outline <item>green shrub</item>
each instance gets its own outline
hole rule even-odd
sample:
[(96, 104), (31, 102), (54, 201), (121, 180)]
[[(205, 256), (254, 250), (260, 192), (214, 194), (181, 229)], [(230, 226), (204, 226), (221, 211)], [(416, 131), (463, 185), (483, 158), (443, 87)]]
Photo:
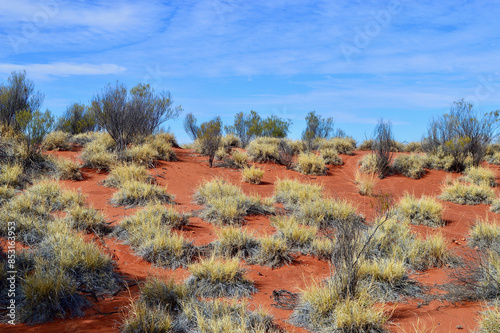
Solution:
[(414, 179), (420, 179), (425, 173), (425, 160), (419, 155), (413, 154), (411, 155), (400, 155), (395, 158), (393, 162), (393, 170), (397, 173), (399, 173), (407, 177)]
[(243, 181), (252, 184), (260, 184), (262, 178), (264, 174), (264, 170), (254, 167), (256, 166), (252, 166), (250, 167), (246, 167), (242, 169), (242, 177)]
[(96, 126), (96, 121), (90, 110), (87, 106), (77, 103), (75, 103), (68, 107), (64, 114), (59, 118), (56, 126), (58, 130), (74, 135), (82, 134), (87, 133), (94, 130)]
[(298, 158), (295, 168), (300, 173), (308, 175), (325, 175), (327, 170), (325, 165), (325, 161), (319, 156), (314, 153), (301, 153)]
[(494, 191), (486, 184), (479, 185), (471, 184), (466, 184), (456, 181), (451, 185), (443, 187), (442, 194), (438, 197), (439, 199), (463, 205), (465, 204), (469, 205), (486, 204), (490, 204), (495, 197)]
[(461, 180), (478, 185), (485, 184), (492, 187), (496, 186), (495, 173), (490, 169), (479, 166), (475, 167), (471, 166), (464, 171), (464, 175)]
[(444, 226), (445, 222), (442, 218), (443, 206), (433, 198), (424, 196), (418, 199), (411, 195), (405, 194), (403, 198), (399, 202), (396, 209), (398, 217), (401, 219), (406, 220), (413, 224), (419, 224), (434, 227)]
[(127, 181), (120, 185), (119, 190), (115, 193), (110, 201), (113, 204), (119, 206), (143, 206), (149, 202), (158, 201), (165, 203), (169, 203), (173, 201), (174, 197), (170, 194), (166, 192), (166, 187), (162, 187), (145, 183), (138, 181)]
[(214, 257), (207, 259), (203, 259), (197, 264), (190, 265), (188, 269), (192, 275), (186, 282), (187, 287), (192, 289), (198, 295), (204, 297), (246, 297), (257, 291), (252, 282), (244, 277), (245, 270), (241, 268), (238, 259), (224, 260), (216, 259)]

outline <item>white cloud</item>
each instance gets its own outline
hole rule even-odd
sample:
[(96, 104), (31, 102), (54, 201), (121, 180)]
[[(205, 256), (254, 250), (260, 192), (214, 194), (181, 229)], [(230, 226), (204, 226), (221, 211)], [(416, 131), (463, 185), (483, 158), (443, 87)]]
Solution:
[(104, 64), (96, 65), (83, 63), (85, 64), (70, 63), (58, 62), (60, 63), (40, 64), (29, 64), (23, 65), (7, 63), (0, 63), (0, 73), (4, 74), (8, 74), (14, 71), (26, 70), (29, 76), (37, 78), (44, 77), (66, 76), (77, 75), (98, 75), (117, 74), (125, 71), (126, 68), (113, 64)]

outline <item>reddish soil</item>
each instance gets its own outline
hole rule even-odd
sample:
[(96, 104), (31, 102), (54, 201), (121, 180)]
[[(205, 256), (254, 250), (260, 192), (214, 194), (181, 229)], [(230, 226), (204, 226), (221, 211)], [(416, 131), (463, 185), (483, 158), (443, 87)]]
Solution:
[[(179, 160), (175, 162), (161, 162), (151, 173), (161, 185), (166, 185), (169, 193), (175, 195), (176, 209), (185, 213), (202, 208), (192, 202), (192, 196), (200, 183), (213, 177), (222, 177), (232, 183), (240, 186), (247, 195), (255, 193), (265, 197), (272, 196), (275, 179), (286, 177), (323, 185), (328, 196), (339, 198), (344, 198), (358, 205), (358, 211), (371, 221), (375, 213), (377, 198), (358, 195), (353, 180), (358, 161), (366, 152), (358, 152), (353, 156), (342, 155), (345, 165), (331, 168), (326, 176), (306, 176), (274, 164), (257, 164), (265, 170), (262, 185), (252, 185), (242, 182), (240, 172), (232, 169), (218, 168), (209, 168), (206, 159), (195, 154), (190, 150), (174, 149)], [(485, 310), (485, 302), (451, 304), (445, 301), (433, 301), (428, 304), (415, 300), (408, 303), (388, 304), (383, 305), (392, 315), (387, 328), (395, 332), (469, 332), (477, 328), (478, 312)], [(328, 263), (309, 256), (299, 256), (292, 265), (274, 269), (256, 265), (244, 265), (250, 278), (255, 282), (259, 292), (250, 299), (250, 307), (264, 307), (274, 315), (278, 323), (289, 332), (307, 332), (286, 322), (292, 310), (281, 310), (271, 306), (272, 302), (270, 296), (275, 289), (285, 289), (296, 293), (314, 281), (321, 281), (331, 273)], [(71, 318), (33, 326), (20, 325), (10, 326), (0, 325), (0, 329), (15, 332), (116, 332), (131, 300), (138, 296), (138, 287), (134, 286), (114, 296), (101, 299), (81, 318)], [(445, 207), (444, 217), (448, 224), (443, 228), (412, 227), (422, 237), (441, 232), (452, 250), (459, 254), (468, 249), (466, 239), (469, 229), (476, 219), (491, 216), (486, 205), (468, 206), (442, 202)], [(104, 238), (103, 250), (113, 256), (117, 266), (117, 272), (131, 280), (141, 281), (150, 276), (158, 276), (182, 281), (189, 275), (185, 269), (170, 270), (156, 267), (136, 256), (129, 246), (119, 243), (114, 239)], [(88, 203), (94, 207), (102, 210), (114, 226), (126, 216), (133, 214), (137, 209), (115, 208), (108, 201), (116, 190), (98, 185), (108, 176), (89, 169), (83, 169), (85, 180), (77, 182), (69, 181), (61, 182), (65, 187), (81, 191), (87, 198)], [(405, 192), (421, 195), (438, 196), (441, 192), (441, 183), (450, 174), (440, 171), (429, 170), (422, 179), (416, 180), (397, 175), (393, 175), (379, 181), (375, 192), (391, 195), (395, 203)], [(213, 226), (193, 216), (189, 225), (182, 233), (197, 245), (209, 243), (215, 239)], [(428, 270), (411, 276), (428, 287), (446, 282), (448, 267)], [(257, 236), (272, 234), (274, 230), (267, 217), (249, 216), (244, 228), (253, 231)], [(51, 153), (61, 157), (77, 159), (80, 153), (76, 151)], [(500, 173), (498, 167), (489, 166), (499, 177)]]

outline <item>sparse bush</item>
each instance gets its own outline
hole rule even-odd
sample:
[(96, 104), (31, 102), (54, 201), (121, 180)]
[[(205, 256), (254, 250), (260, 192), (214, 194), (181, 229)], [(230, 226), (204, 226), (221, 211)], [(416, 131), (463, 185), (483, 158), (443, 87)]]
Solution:
[(154, 89), (147, 84), (138, 84), (128, 92), (124, 85), (117, 83), (114, 87), (110, 85), (104, 88), (102, 92), (94, 97), (91, 102), (92, 113), (95, 117), (99, 126), (107, 131), (116, 143), (117, 150), (121, 151), (136, 138), (146, 137), (151, 134), (164, 122), (169, 119), (176, 118), (182, 110), (180, 107), (171, 108), (173, 102), (168, 92), (156, 93)]
[(362, 173), (358, 170), (356, 170), (354, 183), (355, 183), (359, 194), (364, 195), (372, 196), (373, 194), (374, 189), (377, 184), (379, 180), (375, 173), (368, 174), (364, 174)]
[(293, 165), (294, 149), (289, 145), (288, 140), (281, 140), (278, 145), (278, 163), (286, 167), (286, 169), (292, 169)]
[(196, 141), (198, 137), (198, 133), (200, 129), (198, 125), (197, 124), (197, 120), (195, 116), (191, 113), (187, 113), (183, 122), (185, 131), (188, 135), (193, 141)]
[(485, 184), (491, 187), (496, 186), (495, 173), (490, 169), (479, 166), (475, 167), (471, 166), (464, 171), (464, 175), (461, 180), (478, 185)]
[(375, 167), (376, 171), (379, 175), (382, 178), (390, 172), (390, 166), (392, 158), (392, 153), (394, 144), (394, 140), (392, 136), (391, 123), (382, 121), (381, 119), (375, 128), (375, 135), (373, 147), (372, 151), (375, 156)]
[(215, 119), (201, 124), (197, 137), (203, 153), (205, 155), (209, 157), (209, 164), (212, 168), (213, 163), (216, 153), (219, 148), (221, 141), (221, 132), (222, 122), (219, 117)]
[(94, 117), (87, 106), (78, 103), (74, 103), (66, 109), (64, 115), (59, 118), (56, 126), (57, 130), (74, 135), (80, 134), (88, 132), (94, 131), (96, 127), (96, 121)]
[(244, 231), (239, 228), (231, 227), (225, 227), (216, 231), (218, 239), (214, 244), (214, 254), (224, 258), (231, 258), (235, 257), (240, 258), (246, 258), (254, 256), (258, 250), (259, 243), (253, 236)]
[(495, 192), (486, 184), (479, 185), (473, 184), (468, 184), (455, 181), (452, 185), (444, 186), (442, 190), (442, 194), (438, 197), (439, 199), (463, 205), (465, 204), (469, 205), (486, 204), (490, 204), (495, 197)]
[(259, 238), (259, 247), (258, 251), (252, 259), (251, 257), (251, 262), (261, 265), (269, 266), (273, 268), (279, 267), (285, 264), (289, 264), (294, 260), (290, 253), (290, 249), (285, 240), (281, 238), (271, 237), (266, 237), (264, 238)]
[(419, 155), (413, 154), (411, 155), (400, 155), (395, 158), (393, 162), (393, 166), (392, 167), (395, 172), (403, 175), (410, 178), (415, 179), (420, 179), (425, 173), (425, 167), (424, 169), (426, 163), (424, 159)]
[(246, 297), (257, 291), (252, 282), (244, 277), (245, 270), (241, 268), (238, 259), (224, 260), (216, 259), (214, 257), (207, 259), (202, 259), (199, 263), (191, 265), (188, 268), (192, 275), (186, 282), (187, 288), (192, 288), (197, 295), (204, 297)]
[(279, 146), (280, 140), (276, 138), (260, 137), (251, 141), (248, 146), (247, 152), (254, 161), (263, 163), (272, 161), (273, 162), (279, 162), (279, 156), (280, 158), (279, 150)]
[(325, 175), (327, 169), (325, 165), (325, 161), (319, 156), (314, 153), (301, 153), (298, 158), (295, 168), (300, 173), (308, 175)]
[(324, 149), (320, 149), (320, 153), (326, 165), (343, 165), (343, 162), (341, 158), (334, 149), (326, 148)]
[(123, 184), (127, 182), (134, 181), (148, 183), (152, 183), (152, 178), (149, 173), (145, 166), (132, 163), (130, 164), (125, 164), (121, 163), (114, 166), (111, 170), (107, 179), (103, 182), (105, 186), (114, 187), (118, 187)]
[(70, 135), (67, 133), (60, 131), (55, 131), (47, 134), (43, 140), (41, 144), (42, 149), (47, 150), (62, 150), (62, 151), (71, 149), (71, 147), (69, 143), (69, 139)]
[(317, 116), (314, 110), (308, 113), (305, 119), (306, 121), (306, 128), (302, 134), (302, 139), (306, 144), (307, 150), (310, 151), (317, 148), (315, 144), (318, 139), (324, 138), (328, 138), (333, 130), (334, 123), (332, 118), (323, 119), (321, 115)]
[(254, 167), (256, 166), (252, 166), (250, 167), (246, 167), (242, 169), (242, 177), (244, 182), (247, 182), (251, 184), (260, 184), (262, 178), (264, 174), (264, 170)]
[(138, 181), (131, 180), (133, 181), (127, 181), (119, 186), (119, 191), (114, 194), (111, 200), (111, 203), (118, 206), (142, 206), (152, 201), (159, 201), (165, 203), (169, 203), (173, 201), (173, 196), (166, 192), (166, 187), (162, 187)]
[(446, 155), (451, 155), (453, 160), (451, 169), (455, 171), (461, 171), (465, 169), (465, 160), (469, 155), (472, 156), (472, 164), (477, 167), (485, 155), (487, 146), (491, 141), (494, 135), (495, 114), (491, 113), (481, 116), (474, 110), (474, 106), (462, 99), (453, 103), (448, 113), (436, 119), (432, 120), (429, 126), (427, 136), (424, 140), (424, 150), (429, 153), (436, 151), (439, 148), (443, 150)]
[(426, 226), (437, 227), (444, 226), (445, 222), (442, 218), (443, 206), (433, 198), (425, 196), (423, 196), (419, 199), (407, 193), (399, 202), (396, 208), (397, 214), (400, 219), (406, 220), (413, 224), (426, 225)]

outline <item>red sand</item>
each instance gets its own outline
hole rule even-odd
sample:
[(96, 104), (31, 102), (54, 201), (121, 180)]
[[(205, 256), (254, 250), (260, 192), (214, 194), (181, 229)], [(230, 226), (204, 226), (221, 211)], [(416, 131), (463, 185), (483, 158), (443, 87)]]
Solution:
[[(342, 155), (345, 165), (331, 168), (326, 176), (306, 176), (274, 164), (257, 164), (265, 170), (262, 185), (252, 185), (242, 182), (240, 172), (232, 169), (209, 168), (205, 158), (194, 154), (191, 150), (174, 149), (179, 160), (175, 162), (161, 162), (151, 173), (161, 185), (167, 185), (168, 192), (175, 195), (176, 209), (185, 213), (202, 208), (192, 202), (192, 196), (200, 183), (215, 176), (222, 177), (230, 182), (241, 186), (246, 194), (258, 194), (264, 197), (272, 196), (275, 179), (286, 177), (323, 185), (328, 196), (347, 199), (358, 205), (358, 211), (371, 221), (375, 213), (374, 206), (376, 199), (358, 194), (353, 181), (357, 163), (365, 152), (358, 152), (353, 156)], [(485, 304), (481, 302), (453, 304), (443, 301), (433, 301), (428, 304), (412, 301), (408, 303), (390, 304), (383, 306), (393, 315), (387, 327), (394, 332), (450, 332), (460, 331), (468, 332), (477, 328), (478, 312), (484, 310)], [(292, 311), (273, 308), (270, 296), (275, 289), (286, 289), (296, 293), (314, 281), (321, 281), (330, 274), (329, 264), (308, 256), (299, 256), (292, 265), (275, 269), (254, 265), (245, 265), (249, 276), (256, 284), (258, 291), (249, 302), (252, 307), (262, 306), (271, 312), (279, 324), (289, 332), (307, 332), (302, 329), (294, 327), (286, 322)], [(138, 297), (138, 287), (134, 286), (114, 296), (99, 300), (82, 318), (71, 318), (33, 326), (20, 325), (10, 326), (0, 325), (0, 330), (6, 329), (13, 332), (117, 332), (130, 298)], [(448, 222), (444, 228), (413, 227), (415, 231), (423, 237), (431, 234), (442, 233), (451, 248), (459, 254), (468, 249), (465, 241), (470, 227), (478, 217), (493, 216), (486, 205), (466, 206), (443, 202), (445, 208), (444, 217)], [(180, 282), (189, 275), (185, 269), (170, 270), (156, 267), (136, 256), (130, 248), (112, 239), (106, 238), (102, 250), (113, 256), (117, 265), (117, 272), (131, 280), (140, 281), (151, 275), (175, 279)], [(108, 201), (116, 190), (98, 185), (108, 175), (84, 168), (85, 180), (77, 182), (69, 181), (60, 182), (67, 188), (78, 190), (85, 194), (90, 205), (103, 211), (108, 219), (114, 224), (119, 223), (123, 217), (133, 214), (137, 209), (115, 208)], [(392, 194), (395, 202), (406, 192), (421, 195), (438, 196), (441, 192), (441, 185), (448, 173), (431, 170), (422, 179), (416, 180), (397, 175), (380, 180), (376, 187), (376, 193)], [(190, 224), (182, 233), (197, 245), (209, 243), (215, 239), (214, 228), (200, 219), (193, 217)], [(275, 232), (267, 217), (249, 216), (244, 228), (252, 231), (257, 235), (267, 235)], [(426, 286), (445, 283), (448, 267), (431, 270), (412, 276)], [(80, 151), (52, 152), (60, 157), (77, 159)], [(498, 179), (499, 167), (487, 166), (496, 172)]]

